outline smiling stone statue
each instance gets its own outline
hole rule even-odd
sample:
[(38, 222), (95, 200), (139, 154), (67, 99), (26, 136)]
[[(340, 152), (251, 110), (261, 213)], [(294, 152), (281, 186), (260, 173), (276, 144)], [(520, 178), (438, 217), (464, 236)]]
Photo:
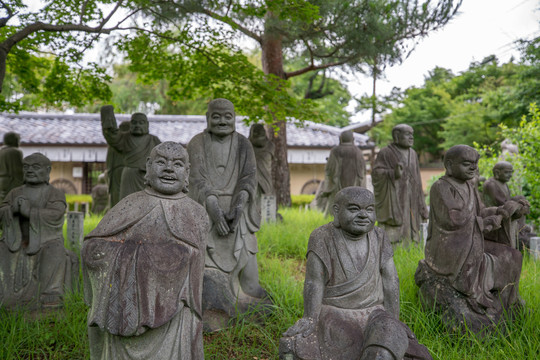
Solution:
[(82, 251), (85, 299), (89, 306), (88, 325), (91, 359), (151, 359), (188, 360), (203, 359), (202, 316), (201, 296), (204, 267), (204, 254), (209, 222), (205, 209), (186, 196), (189, 171), (189, 159), (186, 151), (181, 145), (173, 142), (166, 142), (154, 147), (146, 163), (146, 189), (130, 195), (122, 200), (106, 214), (98, 225), (85, 239)]

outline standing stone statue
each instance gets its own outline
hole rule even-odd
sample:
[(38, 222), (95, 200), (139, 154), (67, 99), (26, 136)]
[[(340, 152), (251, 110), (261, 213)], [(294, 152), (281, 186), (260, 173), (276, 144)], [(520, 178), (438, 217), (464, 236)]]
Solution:
[(514, 307), (521, 305), (518, 289), (522, 260), (521, 252), (506, 245), (484, 240), (484, 234), (499, 228), (502, 220), (512, 217), (517, 212), (522, 211), (524, 205), (511, 199), (502, 206), (485, 208), (473, 181), (479, 156), (476, 150), (466, 145), (456, 145), (449, 149), (444, 158), (446, 174), (433, 184), (430, 193), (430, 208), (428, 234), (425, 250), (425, 260), (421, 260), (415, 274), (415, 280), (420, 289), (421, 299), (428, 309), (434, 309), (443, 313), (443, 322), (453, 328), (462, 326), (466, 322), (467, 329), (480, 334), (487, 327), (498, 323), (504, 311), (512, 311)]
[(366, 167), (362, 151), (354, 144), (354, 139), (353, 132), (349, 130), (343, 132), (340, 137), (340, 144), (331, 150), (325, 169), (325, 176), (324, 187), (320, 196), (326, 199), (322, 208), (325, 214), (331, 214), (333, 208), (335, 195), (343, 188), (351, 186), (360, 186), (365, 187), (366, 183), (365, 177)]
[(393, 260), (393, 249), (383, 230), (373, 226), (376, 219), (374, 197), (369, 190), (359, 187), (347, 187), (337, 193), (333, 207), (334, 221), (313, 231), (309, 239), (304, 287), (304, 316), (286, 331), (280, 342), (280, 358), (285, 360), (304, 359), (314, 360), (323, 359), (345, 360), (354, 359), (368, 360), (377, 359), (432, 359), (426, 348), (418, 343), (410, 329), (399, 321), (399, 279)]
[[(108, 146), (106, 159), (107, 173), (108, 187), (110, 207), (111, 208), (117, 204), (120, 199), (121, 178), (124, 167), (124, 159), (123, 155), (112, 147)], [(129, 133), (130, 129), (130, 121), (124, 121), (120, 123), (118, 129), (119, 133)]]
[(102, 214), (107, 210), (109, 203), (108, 187), (106, 183), (106, 178), (104, 172), (98, 176), (98, 184), (93, 187), (91, 192), (92, 202), (91, 212), (94, 214)]
[(385, 230), (392, 243), (402, 242), (408, 245), (411, 241), (418, 243), (420, 239), (419, 235), (420, 223), (429, 216), (424, 198), (417, 154), (412, 148), (414, 141), (412, 126), (404, 124), (399, 124), (392, 129), (393, 143), (380, 150), (375, 160), (372, 177), (376, 202), (377, 219), (379, 226)]
[(155, 147), (148, 158), (145, 178), (147, 185), (145, 190), (131, 194), (109, 210), (95, 229), (84, 240), (82, 252), (85, 298), (89, 306), (88, 323), (91, 359), (149, 359), (186, 360), (203, 359), (202, 310), (201, 299), (204, 268), (204, 252), (209, 223), (205, 209), (186, 195), (189, 172), (189, 159), (186, 151), (181, 145), (173, 142), (165, 142)]
[(257, 171), (257, 193), (260, 198), (260, 194), (271, 195), (275, 194), (272, 178), (272, 160), (274, 157), (275, 146), (267, 137), (264, 125), (260, 124), (255, 124), (251, 126), (249, 139), (253, 147), (256, 161)]
[(483, 195), (484, 205), (487, 207), (504, 205), (507, 201), (512, 200), (516, 201), (524, 205), (521, 210), (517, 212), (511, 217), (502, 222), (501, 229), (496, 230), (485, 235), (489, 240), (505, 244), (514, 248), (518, 248), (520, 235), (523, 239), (527, 239), (527, 233), (531, 232), (530, 227), (526, 226), (525, 221), (525, 217), (530, 211), (530, 203), (522, 196), (516, 196), (512, 197), (507, 183), (512, 178), (513, 172), (513, 168), (512, 164), (506, 161), (499, 161), (493, 168), (493, 177), (487, 180), (483, 186)]
[(0, 150), (0, 203), (13, 188), (23, 185), (23, 171), (22, 167), (23, 159), (23, 154), (19, 147), (20, 138), (19, 134), (12, 132), (5, 133), (3, 138), (4, 146)]
[(215, 330), (224, 326), (228, 319), (234, 317), (237, 311), (244, 312), (267, 298), (267, 293), (259, 284), (257, 260), (256, 256), (258, 249), (255, 233), (260, 227), (260, 213), (256, 202), (257, 184), (255, 156), (252, 146), (248, 139), (235, 131), (235, 113), (233, 104), (227, 99), (214, 99), (208, 105), (206, 130), (192, 138), (187, 147), (192, 167), (190, 174), (189, 195), (206, 208), (210, 218), (211, 228), (207, 244), (203, 303), (205, 314), (205, 329)]
[(65, 249), (62, 230), (66, 205), (64, 193), (48, 184), (51, 167), (51, 161), (41, 153), (35, 153), (23, 158), (24, 185), (15, 188), (8, 193), (0, 207), (0, 219), (3, 230), (3, 237), (0, 241), (0, 305), (10, 307), (27, 305), (31, 308), (61, 308), (65, 292), (73, 289), (78, 283), (78, 258), (73, 252)]
[(124, 160), (124, 166), (121, 177), (120, 200), (130, 194), (144, 189), (144, 177), (146, 169), (146, 160), (153, 147), (161, 142), (156, 136), (149, 134), (149, 125), (146, 115), (142, 113), (134, 113), (131, 118), (130, 123), (130, 132), (126, 133), (118, 131), (116, 119), (115, 119), (112, 105), (106, 105), (101, 108), (101, 114), (102, 132), (108, 144), (123, 156)]

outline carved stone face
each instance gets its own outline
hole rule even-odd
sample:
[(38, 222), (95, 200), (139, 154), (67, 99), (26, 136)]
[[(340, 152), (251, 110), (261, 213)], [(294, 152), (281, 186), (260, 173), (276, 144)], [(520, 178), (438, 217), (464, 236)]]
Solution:
[(218, 137), (224, 137), (229, 135), (235, 131), (235, 114), (234, 109), (227, 106), (219, 106), (215, 105), (209, 107), (208, 110), (207, 115), (208, 131), (214, 135)]
[(414, 144), (414, 133), (412, 128), (408, 127), (404, 128), (401, 128), (403, 129), (396, 131), (396, 144), (400, 147), (405, 148), (409, 148), (413, 146)]
[(266, 136), (266, 132), (263, 125), (259, 124), (254, 124), (251, 129), (250, 140), (251, 142), (254, 147), (264, 147), (266, 144), (268, 140)]
[(23, 167), (24, 181), (26, 184), (35, 185), (43, 184), (48, 182), (51, 169), (51, 167), (46, 164), (38, 159), (32, 158), (25, 158), (23, 161)]
[(161, 151), (154, 154), (147, 162), (147, 171), (146, 178), (150, 187), (162, 194), (171, 195), (179, 193), (184, 189), (188, 175), (188, 171), (186, 165), (186, 159), (182, 153), (169, 151)]
[(338, 221), (341, 229), (348, 233), (356, 236), (365, 234), (373, 229), (376, 218), (374, 199), (372, 195), (370, 197), (359, 192), (351, 196), (339, 197), (339, 198), (334, 206), (334, 214)]
[(454, 160), (450, 160), (448, 165), (449, 175), (457, 179), (464, 181), (470, 180), (474, 178), (476, 173), (478, 162), (478, 157), (476, 152), (470, 151), (462, 151), (460, 155)]
[(508, 181), (512, 178), (513, 172), (513, 167), (510, 165), (504, 165), (493, 169), (494, 178), (503, 183), (509, 182)]
[(134, 113), (130, 122), (130, 133), (135, 136), (140, 136), (145, 135), (149, 133), (149, 126), (148, 121), (145, 115), (144, 114), (136, 113), (135, 115)]

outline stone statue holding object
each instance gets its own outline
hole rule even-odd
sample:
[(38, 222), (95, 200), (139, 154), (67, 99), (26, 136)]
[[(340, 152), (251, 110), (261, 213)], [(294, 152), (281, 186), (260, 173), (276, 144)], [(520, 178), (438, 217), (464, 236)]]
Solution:
[(352, 131), (348, 130), (343, 132), (340, 136), (340, 144), (331, 150), (325, 169), (325, 176), (324, 187), (320, 196), (327, 200), (318, 202), (324, 205), (320, 209), (326, 214), (331, 214), (333, 209), (334, 199), (337, 192), (346, 187), (353, 186), (360, 186), (365, 187), (366, 183), (365, 177), (366, 169), (363, 153), (354, 143), (354, 135)]
[(23, 170), (22, 166), (23, 162), (23, 152), (19, 149), (20, 135), (14, 132), (8, 132), (4, 134), (3, 141), (3, 145), (0, 149), (0, 204), (6, 195), (14, 188), (23, 185)]
[(509, 200), (500, 206), (484, 207), (473, 179), (476, 171), (479, 155), (477, 151), (467, 145), (456, 145), (449, 149), (444, 158), (446, 174), (433, 184), (430, 193), (430, 208), (428, 234), (425, 249), (425, 259), (420, 261), (415, 276), (416, 283), (420, 288), (421, 299), (427, 307), (443, 313), (443, 321), (451, 328), (460, 327), (466, 322), (467, 328), (479, 334), (500, 321), (504, 312), (510, 312), (522, 305), (518, 290), (522, 261), (521, 252), (509, 246), (484, 239), (486, 234), (501, 227), (501, 222), (523, 212), (528, 205), (521, 201)]
[[(107, 181), (109, 197), (109, 207), (111, 208), (117, 204), (120, 199), (121, 178), (124, 167), (124, 156), (119, 152), (109, 145), (107, 151), (106, 161), (107, 171)], [(122, 121), (118, 127), (118, 133), (130, 133), (130, 121)]]
[(280, 359), (288, 360), (303, 359), (309, 360), (328, 359), (342, 360), (357, 359), (365, 360), (378, 359), (432, 359), (427, 349), (418, 343), (410, 329), (399, 321), (399, 280), (393, 260), (393, 249), (383, 230), (374, 226), (376, 218), (374, 195), (368, 190), (360, 187), (347, 187), (337, 193), (333, 207), (334, 221), (313, 231), (309, 239), (304, 290), (304, 316), (286, 331), (280, 342)]
[(229, 319), (235, 317), (237, 311), (244, 312), (260, 303), (268, 302), (266, 291), (259, 284), (258, 268), (256, 256), (258, 249), (255, 233), (259, 228), (261, 219), (257, 202), (257, 170), (254, 150), (249, 140), (235, 131), (235, 113), (233, 104), (227, 99), (214, 99), (208, 105), (206, 130), (192, 138), (187, 147), (192, 167), (189, 180), (189, 196), (205, 207), (210, 218), (211, 229), (209, 234), (206, 251), (203, 304), (205, 313), (205, 329), (214, 330), (224, 327)]
[(9, 192), (0, 206), (0, 220), (3, 232), (0, 242), (0, 304), (7, 307), (26, 306), (35, 309), (48, 309), (61, 307), (65, 293), (78, 286), (78, 258), (73, 252), (65, 248), (62, 230), (66, 205), (64, 193), (49, 184), (49, 177), (51, 169), (50, 159), (39, 153), (35, 153), (23, 158), (24, 185), (15, 188)]
[(513, 167), (511, 163), (506, 161), (499, 161), (493, 168), (493, 177), (488, 179), (483, 186), (483, 195), (484, 205), (487, 207), (504, 205), (507, 201), (513, 200), (525, 205), (511, 217), (502, 222), (501, 228), (489, 233), (484, 236), (489, 240), (505, 244), (514, 248), (519, 248), (519, 242), (521, 237), (524, 242), (531, 231), (530, 227), (525, 224), (525, 217), (530, 211), (530, 205), (524, 196), (520, 195), (512, 197), (507, 183), (511, 180), (513, 173)]
[(268, 138), (263, 124), (255, 124), (251, 126), (249, 139), (253, 147), (256, 161), (257, 171), (257, 193), (259, 197), (261, 194), (270, 195), (274, 195), (275, 193), (272, 177), (272, 159), (274, 158), (275, 146)]
[(412, 241), (418, 244), (420, 224), (423, 219), (427, 219), (428, 213), (424, 198), (417, 154), (412, 148), (414, 141), (414, 133), (411, 126), (404, 124), (399, 124), (392, 129), (393, 143), (380, 150), (375, 160), (372, 177), (376, 202), (377, 218), (379, 226), (384, 229), (392, 243), (402, 242), (408, 245)]
[(82, 252), (85, 298), (89, 306), (88, 325), (91, 359), (149, 359), (188, 360), (203, 359), (202, 288), (205, 244), (209, 227), (209, 221), (205, 209), (186, 195), (190, 168), (188, 153), (179, 143), (165, 142), (155, 147), (148, 158), (145, 178), (147, 186), (144, 190), (129, 195), (108, 211), (96, 228), (84, 240)]
[(119, 132), (117, 125), (112, 104), (101, 107), (101, 115), (102, 131), (108, 145), (122, 155), (124, 160), (124, 167), (122, 171), (119, 200), (130, 194), (145, 189), (144, 178), (146, 170), (146, 161), (151, 150), (161, 142), (158, 137), (149, 134), (149, 123), (146, 115), (142, 113), (134, 113), (131, 118), (130, 123), (130, 132)]

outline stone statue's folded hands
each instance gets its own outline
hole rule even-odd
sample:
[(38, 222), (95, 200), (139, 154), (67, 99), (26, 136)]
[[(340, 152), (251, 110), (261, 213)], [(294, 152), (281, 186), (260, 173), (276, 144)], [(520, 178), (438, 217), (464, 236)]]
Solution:
[(226, 219), (223, 211), (220, 207), (218, 203), (217, 197), (213, 196), (208, 196), (206, 204), (207, 211), (210, 217), (214, 223), (216, 227), (217, 232), (219, 236), (225, 236), (229, 233), (230, 229)]
[(311, 335), (316, 329), (316, 321), (310, 317), (305, 318), (301, 318), (291, 327), (282, 335), (286, 337), (291, 337), (300, 334), (304, 337)]
[(483, 219), (484, 228), (483, 232), (488, 232), (499, 229), (501, 226), (501, 222), (503, 218), (503, 216), (499, 215), (491, 215), (484, 218)]
[(31, 209), (29, 200), (22, 196), (19, 196), (17, 199), (16, 203), (18, 204), (18, 212), (22, 215), (26, 217), (30, 217), (30, 211)]

